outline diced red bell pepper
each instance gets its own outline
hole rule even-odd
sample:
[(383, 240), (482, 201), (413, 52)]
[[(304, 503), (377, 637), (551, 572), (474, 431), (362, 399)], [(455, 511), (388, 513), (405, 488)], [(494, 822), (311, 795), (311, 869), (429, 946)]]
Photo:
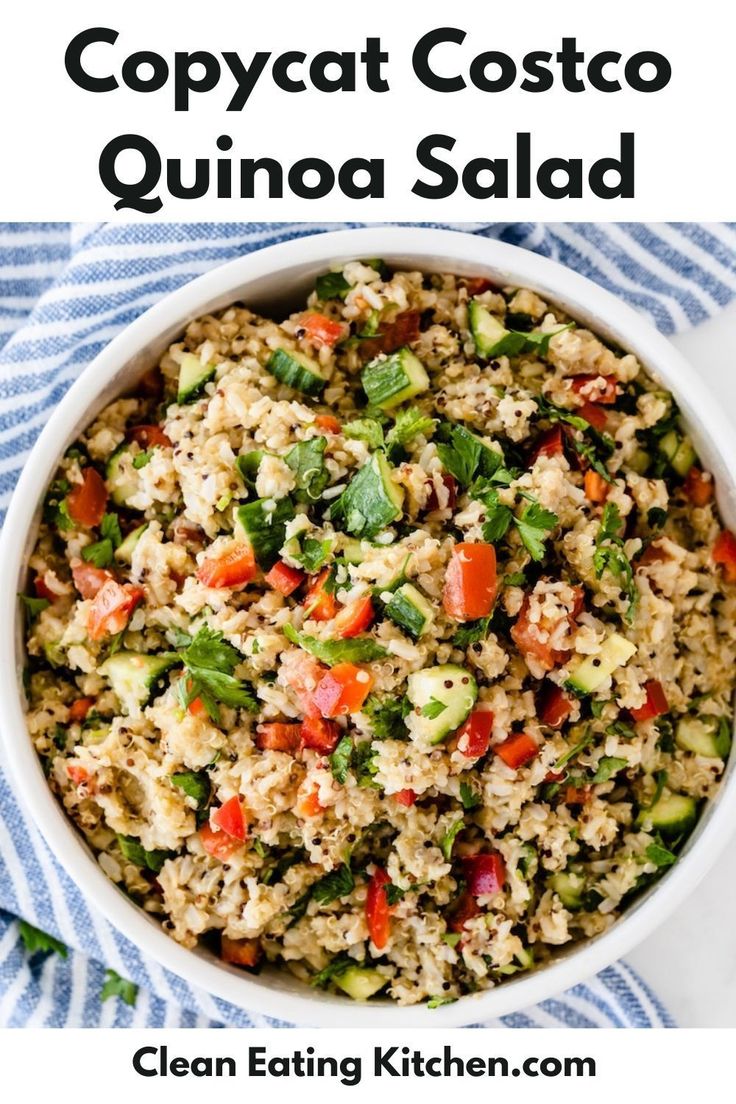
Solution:
[[(454, 477), (449, 474), (442, 474), (441, 479), (447, 491), (447, 502), (445, 508), (452, 510), (456, 507), (458, 484)], [(424, 507), (427, 512), (431, 512), (440, 508), (440, 506), (434, 481), (428, 480), (425, 485), (428, 489), (427, 499)]]
[(88, 783), (90, 778), (88, 770), (84, 766), (69, 763), (66, 767), (66, 773), (73, 785), (78, 786)]
[(327, 414), (320, 414), (315, 417), (315, 423), (316, 427), (325, 432), (334, 435), (340, 434), (342, 430), (342, 426), (338, 419), (331, 415)]
[(314, 693), (314, 702), (323, 717), (332, 718), (342, 715), (355, 713), (360, 711), (373, 685), (373, 677), (368, 671), (351, 663), (341, 663), (326, 672), (322, 677)]
[(591, 467), (584, 473), (584, 489), (586, 496), (591, 503), (603, 503), (607, 498), (610, 488), (610, 484), (596, 471)]
[(362, 596), (341, 609), (334, 618), (334, 630), (337, 637), (344, 639), (355, 637), (369, 628), (374, 618), (374, 607), (370, 596)]
[(542, 433), (537, 439), (530, 456), (529, 464), (530, 468), (540, 456), (550, 456), (559, 455), (564, 453), (564, 435), (561, 425), (554, 425)]
[(217, 829), (221, 830), (234, 839), (244, 841), (247, 834), (247, 828), (240, 796), (234, 795), (222, 805), (210, 813), (210, 824)]
[(232, 939), (223, 934), (221, 938), (220, 957), (223, 962), (251, 969), (257, 965), (260, 959), (262, 951), (259, 939)]
[(95, 703), (95, 699), (90, 697), (82, 697), (71, 703), (68, 713), (68, 720), (72, 723), (82, 723), (86, 718)]
[(304, 719), (300, 727), (300, 737), (301, 745), (305, 748), (310, 748), (324, 754), (332, 754), (340, 738), (340, 730), (334, 721), (327, 720), (322, 717), (309, 717)]
[(374, 337), (361, 342), (360, 347), (361, 356), (366, 359), (372, 359), (382, 353), (389, 354), (406, 345), (410, 345), (419, 338), (421, 315), (419, 311), (406, 311), (397, 315), (391, 323), (384, 322), (380, 323), (380, 333)]
[(585, 374), (575, 376), (572, 382), (572, 388), (574, 393), (584, 398), (588, 401), (608, 405), (614, 404), (618, 396), (618, 387), (616, 378), (612, 376), (605, 376), (601, 374)]
[(90, 640), (98, 640), (107, 635), (115, 635), (125, 629), (135, 608), (145, 596), (144, 589), (130, 584), (120, 584), (111, 578), (102, 587), (94, 598), (88, 617), (87, 627)]
[(405, 807), (411, 807), (416, 803), (417, 795), (413, 789), (408, 788), (398, 791), (393, 795), (399, 804)]
[(443, 592), (443, 606), (448, 616), (459, 621), (475, 620), (486, 616), (492, 611), (497, 589), (495, 548), (491, 544), (482, 542), (472, 543), (463, 542), (455, 545), (447, 567)]
[(391, 882), (388, 875), (381, 867), (376, 867), (369, 883), (366, 900), (366, 920), (371, 940), (378, 950), (382, 950), (387, 944), (390, 934), (390, 910), (385, 886)]
[(467, 288), (468, 296), (471, 298), (479, 295), (489, 290), (493, 290), (495, 286), (492, 281), (484, 277), (463, 277), (461, 283)]
[(206, 852), (222, 862), (226, 862), (237, 851), (243, 846), (243, 841), (228, 835), (225, 831), (215, 828), (207, 821), (201, 827), (199, 831), (200, 840)]
[(492, 712), (482, 709), (475, 709), (469, 716), (457, 733), (456, 744), (459, 751), (466, 757), (475, 759), (485, 755), (488, 750), (494, 721), (494, 716)]
[(730, 583), (736, 582), (736, 536), (728, 530), (723, 530), (715, 541), (712, 551), (712, 558), (714, 563), (722, 567), (725, 579)]
[(480, 914), (481, 910), (476, 901), (469, 891), (466, 891), (457, 899), (452, 908), (449, 918), (448, 925), (452, 931), (461, 933), (464, 931), (466, 923)]
[(33, 581), (33, 585), (36, 596), (52, 603), (60, 596), (55, 594), (47, 585), (42, 575), (37, 575)]
[(462, 860), (467, 880), (468, 892), (474, 897), (493, 895), (499, 892), (503, 887), (506, 877), (506, 870), (503, 858), (498, 851), (467, 856)]
[(85, 527), (92, 528), (99, 525), (105, 512), (108, 495), (104, 481), (98, 472), (93, 467), (89, 466), (84, 469), (82, 482), (74, 485), (67, 496), (67, 507), (69, 515), (76, 524)]
[(544, 681), (537, 699), (537, 713), (541, 723), (553, 728), (560, 728), (570, 715), (573, 707), (573, 702), (564, 692), (561, 688), (548, 681)]
[(295, 650), (284, 654), (280, 675), (297, 699), (302, 713), (306, 717), (318, 717), (322, 715), (314, 701), (314, 693), (321, 679), (328, 669), (322, 665), (312, 656), (305, 652)]
[(131, 438), (136, 442), (144, 449), (149, 449), (155, 447), (167, 447), (173, 444), (161, 427), (157, 425), (138, 425), (131, 428), (130, 433)]
[(704, 472), (694, 464), (686, 476), (684, 484), (684, 491), (688, 499), (697, 507), (702, 507), (708, 504), (714, 497), (715, 483), (711, 474)]
[(646, 700), (643, 706), (630, 710), (631, 717), (638, 723), (650, 720), (669, 712), (669, 707), (663, 687), (658, 680), (648, 680), (645, 685)]
[(502, 760), (508, 766), (513, 769), (518, 769), (525, 764), (535, 758), (539, 751), (539, 746), (533, 737), (526, 733), (511, 734), (504, 742), (494, 746), (493, 750)]
[(607, 423), (607, 414), (603, 407), (590, 402), (585, 402), (580, 408), (579, 406), (577, 413), (596, 429), (600, 431), (605, 430)]
[(305, 617), (319, 621), (331, 620), (336, 614), (338, 610), (338, 604), (334, 595), (331, 580), (331, 570), (327, 567), (316, 578), (311, 581), (303, 602)]
[(296, 808), (298, 815), (304, 818), (311, 818), (320, 814), (324, 809), (319, 800), (318, 790), (316, 787), (308, 793), (304, 795), (298, 800)]
[(196, 573), (199, 581), (205, 586), (215, 588), (233, 588), (245, 585), (255, 577), (257, 570), (254, 554), (251, 545), (245, 541), (233, 541), (225, 550), (215, 555), (207, 556), (200, 565)]
[(566, 774), (563, 772), (548, 771), (543, 780), (545, 784), (546, 783), (558, 783), (564, 780)]
[[(551, 647), (550, 640), (559, 623), (544, 617), (538, 622), (532, 622), (529, 613), (530, 603), (527, 595), (524, 600), (516, 621), (511, 630), (511, 636), (522, 655), (535, 658), (545, 670), (550, 670), (567, 659), (569, 652)], [(582, 587), (573, 587), (573, 607), (567, 617), (571, 626), (583, 608), (584, 600), (584, 592)], [(545, 635), (548, 639), (539, 639)]]
[(196, 696), (189, 704), (187, 708), (189, 713), (193, 716), (200, 718), (204, 718), (208, 715), (206, 706), (200, 696)]
[(256, 746), (261, 750), (272, 750), (286, 752), (293, 754), (299, 749), (302, 733), (302, 725), (297, 723), (288, 723), (274, 722), (261, 724), (257, 728), (255, 740)]
[(317, 347), (327, 346), (331, 348), (347, 335), (349, 329), (346, 323), (333, 320), (327, 316), (316, 312), (312, 312), (302, 316), (298, 322), (299, 327), (304, 330), (305, 335), (310, 342)]
[(278, 561), (265, 576), (266, 583), (285, 597), (291, 595), (302, 583), (306, 577), (305, 572), (287, 565), (282, 561)]
[(92, 564), (81, 561), (73, 561), (72, 566), (72, 576), (74, 584), (83, 599), (90, 599), (95, 597), (105, 584), (114, 577), (113, 573), (106, 569), (99, 568)]

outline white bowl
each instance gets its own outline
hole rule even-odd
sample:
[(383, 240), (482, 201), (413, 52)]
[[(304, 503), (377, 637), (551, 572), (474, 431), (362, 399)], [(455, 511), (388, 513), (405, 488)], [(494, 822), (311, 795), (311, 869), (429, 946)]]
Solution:
[(34, 544), (41, 502), (62, 453), (105, 405), (128, 388), (153, 364), (191, 319), (239, 300), (277, 316), (303, 302), (317, 275), (335, 261), (380, 256), (395, 267), (490, 277), (496, 283), (530, 287), (605, 337), (634, 353), (659, 382), (674, 393), (705, 465), (715, 473), (720, 508), (727, 524), (736, 529), (736, 452), (733, 429), (674, 347), (633, 310), (582, 276), (531, 252), (470, 234), (432, 229), (376, 227), (310, 236), (264, 249), (212, 270), (165, 298), (124, 330), (82, 373), (49, 419), (19, 480), (0, 541), (0, 699), (3, 703), (3, 742), (19, 795), (57, 857), (89, 901), (146, 954), (191, 983), (244, 1008), (303, 1025), (395, 1027), (463, 1025), (506, 1014), (547, 998), (591, 976), (630, 950), (683, 902), (724, 848), (736, 826), (736, 786), (732, 762), (716, 798), (708, 806), (678, 862), (603, 935), (565, 950), (550, 966), (432, 1011), (423, 1006), (402, 1008), (385, 1001), (360, 1004), (303, 986), (285, 972), (266, 970), (256, 978), (221, 963), (208, 952), (184, 950), (107, 878), (50, 792), (25, 726), (21, 676), (24, 660), (17, 592), (24, 588), (27, 558)]

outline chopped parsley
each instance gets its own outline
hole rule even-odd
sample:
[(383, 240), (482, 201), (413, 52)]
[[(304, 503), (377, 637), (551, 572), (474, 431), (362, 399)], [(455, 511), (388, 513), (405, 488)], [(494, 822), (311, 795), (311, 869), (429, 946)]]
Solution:
[(122, 542), (122, 535), (118, 516), (113, 513), (105, 513), (100, 524), (101, 540), (82, 549), (82, 557), (85, 562), (89, 562), (99, 568), (108, 567), (113, 561), (114, 550), (119, 547)]
[(356, 961), (345, 954), (341, 954), (335, 958), (324, 968), (313, 976), (310, 980), (310, 986), (318, 988), (325, 988), (332, 980), (345, 972), (351, 967), (356, 965)]
[(150, 461), (153, 454), (153, 450), (143, 450), (135, 455), (132, 461), (132, 465), (135, 470), (139, 470), (145, 467)]
[(607, 782), (616, 774), (629, 765), (628, 760), (619, 757), (609, 756), (603, 756), (599, 762), (595, 773), (591, 781), (594, 784)]
[(252, 688), (234, 677), (233, 672), (237, 665), (242, 662), (242, 656), (234, 647), (223, 639), (222, 633), (203, 626), (198, 631), (187, 647), (180, 654), (187, 676), (178, 683), (182, 708), (186, 707), (199, 696), (211, 719), (219, 723), (218, 703), (235, 708), (244, 708), (252, 712), (258, 712), (259, 706)]
[(448, 706), (444, 703), (433, 697), (422, 707), (421, 714), (428, 719), (433, 720), (440, 716)]
[(354, 638), (331, 641), (324, 641), (296, 630), (290, 623), (284, 625), (284, 634), (289, 641), (314, 655), (319, 660), (331, 666), (344, 662), (360, 663), (373, 661), (385, 657), (387, 653), (386, 649), (379, 645), (371, 638)]
[(449, 862), (451, 861), (454, 844), (457, 834), (464, 828), (465, 824), (464, 818), (462, 816), (452, 824), (444, 834), (440, 842), (440, 848), (445, 859)]
[(49, 607), (50, 603), (48, 599), (29, 595), (19, 594), (18, 596), (23, 604), (28, 627), (39, 614)]
[(349, 421), (343, 427), (343, 435), (349, 438), (363, 441), (370, 449), (375, 450), (383, 447), (385, 442), (382, 424), (376, 419), (366, 417)]
[(633, 620), (639, 596), (632, 565), (625, 552), (623, 538), (620, 534), (623, 524), (618, 508), (615, 503), (606, 503), (603, 511), (600, 528), (596, 538), (596, 549), (593, 557), (593, 561), (596, 577), (600, 579), (605, 571), (611, 574), (628, 599), (626, 618), (629, 623)]
[(439, 429), (443, 439), (436, 446), (439, 457), (446, 470), (464, 487), (469, 487), (477, 475), (484, 481), (506, 482), (506, 471), (503, 467), (503, 458), (499, 452), (486, 446), (472, 433), (463, 426), (444, 422)]
[(482, 799), (480, 795), (470, 783), (461, 781), (459, 789), (460, 800), (464, 810), (469, 811), (476, 808), (481, 805)]
[(123, 978), (115, 971), (107, 968), (103, 986), (99, 998), (103, 1002), (112, 997), (117, 997), (130, 1007), (135, 1006), (138, 993), (138, 987), (135, 983)]
[(51, 935), (35, 927), (23, 920), (19, 920), (19, 932), (26, 951), (30, 955), (37, 953), (57, 953), (63, 958), (67, 958), (68, 950), (66, 945)]
[(329, 474), (324, 463), (324, 454), (327, 443), (326, 437), (321, 436), (298, 442), (284, 457), (286, 463), (293, 473), (295, 480), (294, 499), (299, 502), (313, 502), (318, 500), (329, 482)]
[(545, 557), (545, 541), (559, 522), (558, 515), (543, 507), (535, 500), (529, 501), (517, 517), (511, 508), (500, 503), (498, 491), (492, 488), (483, 493), (480, 498), (486, 508), (485, 521), (482, 527), (484, 540), (495, 544), (504, 537), (512, 524), (516, 527), (519, 537), (533, 560), (539, 562)]
[(366, 701), (362, 711), (370, 720), (374, 739), (380, 740), (389, 739), (405, 739), (407, 735), (405, 718), (412, 709), (407, 697), (379, 699), (374, 695), (370, 695)]
[(573, 449), (590, 464), (593, 469), (609, 484), (615, 481), (603, 462), (615, 452), (614, 440), (607, 434), (598, 430), (579, 414), (554, 405), (540, 394), (536, 400), (540, 413), (552, 423), (565, 423), (580, 432), (582, 436), (570, 435), (569, 442)]
[(118, 844), (125, 859), (142, 869), (149, 869), (155, 873), (159, 873), (167, 859), (171, 856), (171, 852), (159, 849), (145, 850), (138, 838), (118, 834), (117, 838)]
[(344, 785), (347, 778), (347, 774), (350, 767), (353, 751), (353, 740), (348, 734), (341, 738), (330, 757), (330, 765), (333, 776), (338, 783)]
[(483, 640), (487, 637), (490, 630), (492, 615), (466, 623), (459, 628), (452, 638), (451, 643), (453, 647), (464, 650), (472, 644)]
[(671, 851), (659, 842), (653, 842), (647, 846), (645, 854), (648, 860), (660, 868), (669, 866), (676, 862), (677, 856)]

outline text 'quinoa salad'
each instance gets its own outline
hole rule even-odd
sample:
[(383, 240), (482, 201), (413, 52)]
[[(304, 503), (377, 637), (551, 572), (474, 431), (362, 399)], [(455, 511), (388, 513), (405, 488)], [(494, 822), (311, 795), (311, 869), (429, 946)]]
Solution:
[(638, 892), (672, 865), (723, 773), (731, 742), (736, 598), (736, 537), (719, 524), (712, 477), (700, 465), (671, 396), (644, 373), (634, 356), (608, 346), (530, 290), (494, 287), (488, 279), (390, 271), (381, 261), (356, 261), (320, 277), (304, 308), (279, 325), (238, 305), (194, 321), (131, 395), (109, 405), (64, 457), (47, 495), (26, 596), (28, 724), (53, 790), (111, 878), (185, 946), (208, 945), (228, 963), (253, 971), (275, 962), (309, 984), (365, 1000), (376, 994), (436, 1006), (544, 965), (560, 946), (605, 932)]

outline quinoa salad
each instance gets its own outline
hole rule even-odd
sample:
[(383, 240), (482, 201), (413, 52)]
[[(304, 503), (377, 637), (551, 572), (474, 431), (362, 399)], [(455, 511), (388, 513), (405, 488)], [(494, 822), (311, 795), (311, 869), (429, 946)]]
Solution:
[(382, 261), (355, 261), (320, 277), (303, 307), (283, 321), (261, 318), (239, 303), (193, 322), (131, 394), (108, 405), (64, 456), (46, 498), (26, 592), (28, 725), (53, 791), (111, 879), (185, 948), (206, 947), (231, 966), (256, 972), (271, 962), (307, 983), (362, 1001), (377, 995), (435, 1007), (545, 965), (561, 948), (607, 931), (638, 893), (672, 866), (722, 776), (730, 749), (736, 637), (736, 538), (719, 521), (712, 477), (700, 464), (673, 401), (627, 352), (610, 346), (530, 290), (496, 286), (486, 279), (390, 270)]

